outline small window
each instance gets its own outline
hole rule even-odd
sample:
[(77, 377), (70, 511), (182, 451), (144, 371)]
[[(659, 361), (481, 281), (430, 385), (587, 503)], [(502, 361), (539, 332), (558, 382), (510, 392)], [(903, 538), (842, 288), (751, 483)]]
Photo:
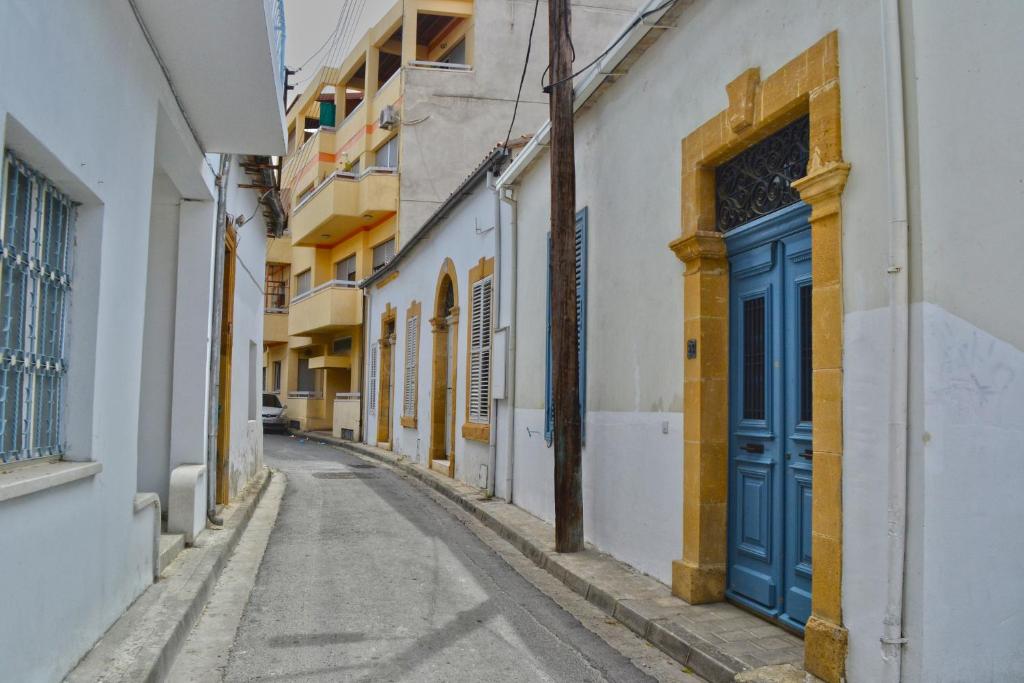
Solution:
[(403, 416), (415, 419), (417, 410), (418, 366), (418, 341), (419, 321), (417, 315), (410, 315), (407, 319), (404, 393)]
[(472, 423), (487, 424), (490, 419), (490, 380), (492, 277), (489, 276), (472, 284), (471, 304), (469, 378), (468, 421)]
[(386, 266), (395, 257), (395, 240), (393, 238), (373, 248), (372, 260), (373, 266), (373, 271), (375, 272)]
[(392, 137), (377, 150), (375, 156), (375, 166), (381, 168), (398, 169), (399, 159), (399, 137), (396, 135)]
[(64, 450), (63, 411), (67, 366), (66, 330), (71, 294), (71, 250), (74, 243), (74, 223), (76, 204), (44, 177), (7, 150), (3, 159), (0, 223), (0, 242), (4, 247), (0, 273), (0, 373), (0, 462), (6, 463), (62, 454)]
[(351, 352), (352, 348), (352, 337), (343, 337), (333, 340), (331, 349), (332, 355), (345, 355)]
[(454, 45), (447, 54), (437, 61), (442, 63), (463, 65), (467, 64), (466, 49), (466, 42), (464, 38)]
[(298, 358), (297, 387), (298, 391), (307, 394), (314, 394), (316, 391), (316, 371), (309, 368), (309, 358)]
[(357, 280), (356, 269), (356, 255), (353, 254), (345, 258), (335, 264), (335, 279), (340, 281), (353, 282)]
[(296, 295), (298, 296), (309, 292), (311, 288), (312, 277), (311, 270), (307, 269), (296, 276)]
[(265, 309), (272, 312), (286, 310), (288, 306), (288, 275), (289, 265), (268, 263), (266, 267), (265, 290)]
[(272, 372), (273, 370), (272, 378), (273, 382), (272, 389), (273, 393), (279, 393), (281, 389), (282, 369), (282, 361), (273, 361), (272, 366)]

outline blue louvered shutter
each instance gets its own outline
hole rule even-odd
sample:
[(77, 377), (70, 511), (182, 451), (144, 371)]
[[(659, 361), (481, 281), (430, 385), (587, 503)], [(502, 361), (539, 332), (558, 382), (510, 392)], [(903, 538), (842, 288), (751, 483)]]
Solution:
[[(575, 271), (577, 295), (577, 320), (579, 372), (579, 392), (581, 423), (581, 441), (585, 442), (586, 390), (586, 327), (587, 237), (588, 209), (584, 208), (577, 213), (575, 229)], [(550, 280), (551, 238), (549, 233), (548, 238), (548, 266), (546, 330), (545, 438), (548, 446), (552, 445), (554, 420), (553, 411), (551, 327), (551, 285)]]
[(579, 392), (581, 427), (581, 443), (585, 444), (586, 404), (586, 325), (587, 257), (587, 235), (588, 209), (585, 207), (576, 214), (575, 235), (575, 268), (577, 304), (578, 360), (579, 370)]

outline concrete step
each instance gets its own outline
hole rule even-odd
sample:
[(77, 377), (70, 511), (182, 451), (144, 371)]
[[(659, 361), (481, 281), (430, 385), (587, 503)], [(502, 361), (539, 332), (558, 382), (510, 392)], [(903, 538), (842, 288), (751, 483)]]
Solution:
[(160, 535), (159, 548), (159, 573), (162, 575), (167, 567), (178, 555), (185, 548), (184, 538), (184, 534), (174, 534), (164, 533)]

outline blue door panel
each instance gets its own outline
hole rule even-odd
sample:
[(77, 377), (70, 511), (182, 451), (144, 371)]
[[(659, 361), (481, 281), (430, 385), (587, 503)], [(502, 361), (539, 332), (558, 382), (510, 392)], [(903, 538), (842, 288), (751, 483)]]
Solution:
[(811, 552), (812, 454), (810, 402), (810, 305), (811, 249), (808, 207), (799, 203), (726, 233), (730, 265), (729, 529), (727, 594), (730, 598), (801, 631), (810, 613), (812, 563)]

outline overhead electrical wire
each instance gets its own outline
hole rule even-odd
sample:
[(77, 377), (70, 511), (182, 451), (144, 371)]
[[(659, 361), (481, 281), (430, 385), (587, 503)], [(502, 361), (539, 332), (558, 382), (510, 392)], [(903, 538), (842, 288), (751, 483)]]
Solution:
[(337, 34), (340, 27), (345, 8), (343, 6), (342, 9), (339, 13), (335, 27), (322, 44), (307, 58), (305, 62), (295, 69), (296, 73), (302, 71), (313, 59), (319, 53), (330, 43), (333, 37)]
[(539, 4), (539, 0), (535, 0), (526, 53), (511, 120), (509, 126), (505, 141), (503, 146), (507, 152), (509, 142), (516, 118), (530, 59), (533, 38), (538, 12)]
[(543, 92), (550, 94), (552, 88), (557, 85), (570, 81), (584, 73), (596, 64), (606, 56), (638, 25), (643, 22), (646, 18), (667, 8), (676, 2), (676, 0), (668, 0), (655, 7), (639, 14), (632, 21), (607, 48), (588, 64), (579, 70), (560, 80), (547, 85), (543, 85), (544, 76), (549, 72), (547, 68), (542, 76), (542, 86)]

